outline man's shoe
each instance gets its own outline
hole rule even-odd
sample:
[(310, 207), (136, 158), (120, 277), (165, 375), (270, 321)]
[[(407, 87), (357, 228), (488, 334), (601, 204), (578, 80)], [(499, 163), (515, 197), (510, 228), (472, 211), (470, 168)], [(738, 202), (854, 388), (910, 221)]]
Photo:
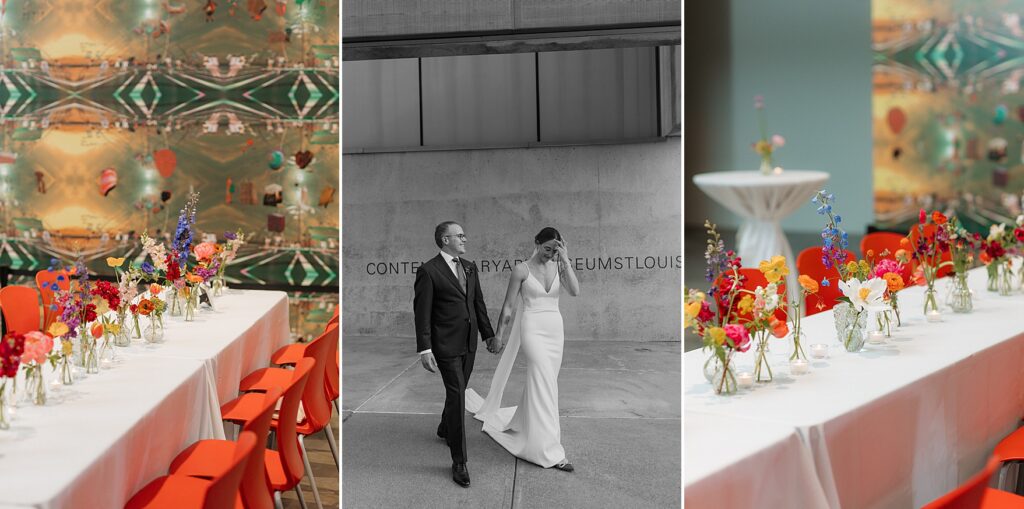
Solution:
[(558, 464), (554, 465), (553, 468), (568, 472), (574, 472), (574, 466), (566, 460), (564, 460)]
[(465, 488), (470, 487), (470, 479), (467, 468), (465, 463), (454, 463), (452, 467), (452, 477), (454, 482)]
[(439, 438), (446, 439), (446, 434), (444, 429), (443, 424), (443, 423), (439, 425), (436, 433)]

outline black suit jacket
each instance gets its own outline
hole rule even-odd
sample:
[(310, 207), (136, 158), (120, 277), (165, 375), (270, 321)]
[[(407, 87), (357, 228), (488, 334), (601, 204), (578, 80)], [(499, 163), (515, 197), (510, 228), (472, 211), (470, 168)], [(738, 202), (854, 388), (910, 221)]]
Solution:
[(467, 292), (464, 293), (455, 275), (442, 256), (438, 255), (420, 266), (417, 272), (415, 282), (414, 310), (417, 346), (417, 353), (430, 348), (435, 357), (452, 357), (476, 351), (477, 335), (481, 334), (484, 340), (494, 336), (480, 288), (476, 264), (459, 258), (467, 280)]

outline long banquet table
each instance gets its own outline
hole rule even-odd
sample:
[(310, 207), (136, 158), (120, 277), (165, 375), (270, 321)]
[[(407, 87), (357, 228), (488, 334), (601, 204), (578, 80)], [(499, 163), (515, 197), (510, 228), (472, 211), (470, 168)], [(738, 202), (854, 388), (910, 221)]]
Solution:
[[(695, 458), (699, 475), (691, 475), (689, 458), (687, 464), (687, 504), (745, 508), (744, 504), (716, 504), (702, 497), (720, 497), (729, 489), (728, 478), (754, 479), (774, 475), (774, 468), (752, 459), (769, 447), (788, 449), (786, 457), (812, 457), (815, 481), (819, 484), (829, 507), (872, 508), (918, 507), (944, 494), (981, 469), (997, 442), (1017, 428), (1024, 411), (1024, 319), (1024, 295), (1002, 296), (986, 291), (986, 270), (976, 269), (969, 272), (969, 284), (975, 294), (973, 313), (957, 315), (946, 309), (940, 324), (925, 321), (922, 312), (924, 288), (915, 286), (899, 293), (903, 323), (883, 345), (867, 345), (861, 353), (847, 353), (837, 340), (831, 311), (803, 319), (807, 354), (811, 343), (829, 344), (829, 358), (812, 360), (809, 375), (789, 375), (788, 357), (792, 350), (791, 340), (772, 339), (769, 354), (776, 380), (727, 396), (715, 395), (702, 370), (706, 356), (700, 349), (684, 354), (684, 394), (687, 419), (714, 419), (747, 423), (748, 433), (765, 434), (765, 429), (790, 428), (801, 440), (782, 440), (784, 435), (751, 444), (718, 433), (715, 426), (685, 424), (684, 447), (707, 443), (730, 452), (731, 461), (717, 463)], [(785, 483), (767, 483), (762, 494), (769, 500), (788, 500), (797, 488)], [(739, 371), (753, 371), (754, 348), (736, 357)], [(948, 279), (936, 284), (942, 300)], [(806, 507), (819, 507), (815, 500), (807, 500)], [(767, 504), (763, 507), (783, 507), (787, 505)], [(728, 477), (714, 474), (729, 471)]]
[(185, 322), (179, 317), (165, 317), (165, 342), (152, 345), (135, 340), (130, 347), (116, 349), (121, 360), (98, 374), (89, 375), (70, 386), (52, 386), (53, 372), (47, 365), (43, 371), (50, 392), (48, 404), (38, 407), (22, 401), (15, 410), (10, 430), (0, 431), (0, 507), (66, 508), (71, 507), (120, 508), (137, 489), (166, 472), (171, 460), (188, 445), (200, 439), (225, 437), (218, 407), (237, 395), (238, 382), (245, 374), (268, 365), (271, 352), (290, 341), (287, 295), (283, 292), (230, 290), (214, 300), (215, 310), (201, 308), (194, 322)]

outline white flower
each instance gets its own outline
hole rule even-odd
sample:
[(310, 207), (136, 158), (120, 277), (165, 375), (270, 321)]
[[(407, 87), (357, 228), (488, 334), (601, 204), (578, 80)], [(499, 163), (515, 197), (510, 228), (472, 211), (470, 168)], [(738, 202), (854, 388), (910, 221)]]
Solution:
[(870, 307), (880, 304), (887, 288), (887, 284), (885, 280), (881, 278), (872, 278), (864, 282), (854, 278), (846, 281), (839, 281), (839, 288), (846, 297), (849, 298), (853, 306), (858, 312)]
[(992, 241), (995, 240), (1003, 235), (1005, 231), (1005, 224), (1001, 223), (991, 225), (990, 230), (989, 236), (987, 238), (988, 241)]
[(778, 293), (778, 287), (777, 283), (771, 283), (764, 287), (757, 287), (754, 292), (755, 296), (755, 307), (763, 310), (765, 314), (771, 313), (779, 307), (780, 303), (780, 297)]
[(1020, 215), (1018, 215), (1016, 219), (1016, 224), (1019, 226), (1024, 226), (1024, 214)]

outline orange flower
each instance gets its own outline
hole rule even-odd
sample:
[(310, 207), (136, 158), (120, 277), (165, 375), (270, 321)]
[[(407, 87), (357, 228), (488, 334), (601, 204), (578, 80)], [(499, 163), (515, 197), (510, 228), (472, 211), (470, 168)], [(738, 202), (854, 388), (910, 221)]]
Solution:
[(896, 260), (902, 263), (906, 263), (909, 259), (908, 252), (904, 249), (900, 249), (895, 252), (895, 256)]
[(932, 220), (935, 224), (939, 225), (943, 225), (948, 221), (947, 217), (937, 210), (932, 212)]
[(819, 283), (812, 278), (806, 275), (799, 275), (798, 281), (804, 291), (810, 294), (814, 294), (818, 292), (819, 288)]
[(979, 254), (979, 258), (981, 262), (982, 262), (986, 265), (988, 265), (992, 260), (991, 256), (984, 250), (982, 250)]
[(889, 293), (893, 293), (902, 290), (905, 286), (902, 276), (896, 273), (889, 272), (883, 275), (883, 279), (886, 281)]
[(162, 286), (158, 284), (154, 283), (149, 286), (149, 290), (151, 294), (155, 296), (160, 294), (162, 290)]
[(192, 283), (198, 284), (203, 282), (203, 278), (191, 272), (190, 272), (185, 275), (186, 280)]
[(789, 331), (787, 322), (783, 320), (779, 320), (776, 316), (772, 315), (769, 320), (773, 335), (778, 338), (782, 338), (786, 336)]
[(870, 259), (870, 258), (874, 258), (875, 253), (874, 252), (872, 249), (869, 249), (866, 253), (866, 257)]
[(142, 299), (138, 304), (137, 309), (138, 313), (144, 316), (148, 316), (154, 309), (154, 305), (150, 300), (146, 299)]
[(911, 245), (910, 240), (906, 237), (900, 239), (900, 247), (905, 250), (911, 249)]
[(91, 328), (90, 332), (94, 338), (99, 338), (103, 336), (104, 327), (102, 323), (95, 323)]

